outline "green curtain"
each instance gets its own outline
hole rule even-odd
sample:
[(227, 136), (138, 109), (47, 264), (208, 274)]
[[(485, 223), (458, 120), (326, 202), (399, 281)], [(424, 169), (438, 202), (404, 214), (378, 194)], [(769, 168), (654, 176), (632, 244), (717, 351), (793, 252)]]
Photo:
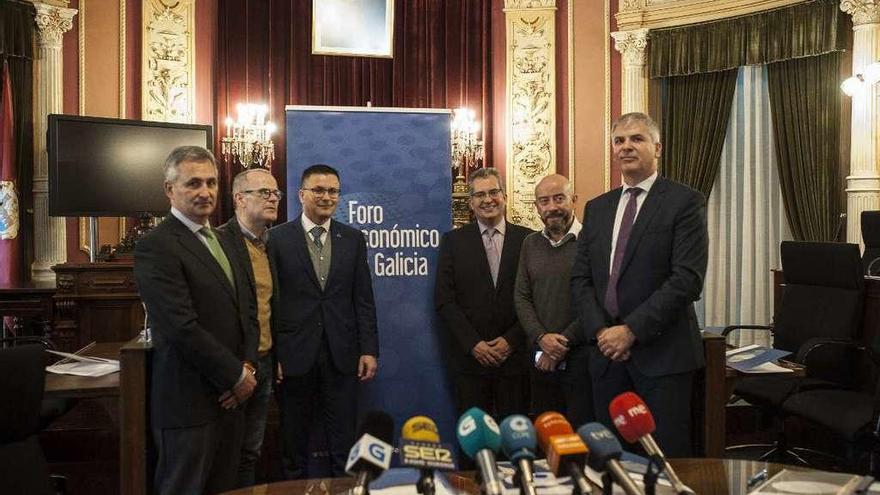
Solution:
[(789, 60), (768, 65), (768, 84), (773, 123), (774, 141), (784, 202), (792, 233), (796, 240), (817, 241), (831, 241), (838, 221), (842, 189), (839, 176), (840, 108), (842, 94), (837, 86), (841, 53), (831, 53), (825, 55)]
[(35, 9), (31, 3), (14, 0), (0, 0), (0, 56), (19, 57), (33, 59), (33, 32)]
[(686, 184), (700, 191), (708, 198), (711, 191), (719, 165), (735, 91), (738, 69), (702, 74), (664, 78), (661, 90), (662, 153), (660, 166), (663, 176)]
[(848, 45), (852, 30), (849, 16), (840, 11), (840, 0), (814, 0), (814, 1), (760, 13), (694, 25), (654, 30), (650, 31), (649, 72), (651, 78), (696, 74), (736, 68), (740, 66), (766, 64), (796, 58), (814, 56), (845, 49)]

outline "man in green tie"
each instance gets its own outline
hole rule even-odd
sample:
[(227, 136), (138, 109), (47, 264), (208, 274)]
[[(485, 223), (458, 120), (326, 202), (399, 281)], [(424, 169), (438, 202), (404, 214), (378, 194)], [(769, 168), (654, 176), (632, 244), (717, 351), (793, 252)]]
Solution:
[(164, 189), (171, 205), (170, 215), (136, 244), (134, 273), (141, 297), (146, 308), (153, 339), (151, 397), (151, 426), (159, 455), (154, 484), (158, 494), (216, 493), (232, 489), (235, 484), (243, 432), (243, 418), (240, 406), (252, 395), (256, 382), (254, 375), (258, 334), (248, 319), (254, 312), (252, 298), (246, 297), (248, 288), (246, 276), (230, 258), (233, 249), (226, 236), (217, 236), (207, 220), (217, 204), (218, 173), (212, 152), (200, 147), (185, 146), (174, 149), (166, 160)]

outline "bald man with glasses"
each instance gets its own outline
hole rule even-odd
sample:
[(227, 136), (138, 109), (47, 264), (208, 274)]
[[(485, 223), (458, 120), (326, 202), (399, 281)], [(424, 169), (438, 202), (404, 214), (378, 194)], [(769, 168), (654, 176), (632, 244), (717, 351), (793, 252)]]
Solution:
[(228, 236), (230, 245), (235, 247), (231, 261), (238, 264), (247, 277), (246, 295), (251, 301), (252, 312), (247, 316), (254, 333), (259, 334), (255, 374), (258, 383), (252, 396), (244, 405), (244, 436), (237, 478), (237, 487), (252, 486), (255, 482), (255, 467), (259, 458), (265, 431), (268, 408), (271, 396), (274, 364), (272, 356), (271, 303), (274, 286), (274, 271), (266, 251), (267, 230), (277, 219), (279, 204), (284, 195), (278, 188), (276, 180), (268, 170), (260, 168), (252, 168), (240, 173), (234, 178), (232, 188), (235, 214), (228, 222), (217, 229), (221, 234)]

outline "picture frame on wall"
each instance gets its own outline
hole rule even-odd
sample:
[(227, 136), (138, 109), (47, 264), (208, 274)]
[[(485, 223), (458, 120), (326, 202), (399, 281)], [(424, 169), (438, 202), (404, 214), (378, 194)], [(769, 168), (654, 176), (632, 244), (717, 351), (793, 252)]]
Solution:
[(313, 0), (312, 49), (312, 54), (319, 55), (377, 57), (380, 58), (393, 58), (393, 24), (394, 0)]

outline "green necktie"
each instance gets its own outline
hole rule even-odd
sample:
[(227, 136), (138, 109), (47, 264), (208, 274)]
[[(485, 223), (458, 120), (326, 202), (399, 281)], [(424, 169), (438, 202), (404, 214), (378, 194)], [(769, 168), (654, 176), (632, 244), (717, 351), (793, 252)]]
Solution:
[(208, 249), (225, 273), (234, 289), (235, 284), (230, 263), (213, 231), (208, 227), (204, 227), (198, 231), (205, 239)]

